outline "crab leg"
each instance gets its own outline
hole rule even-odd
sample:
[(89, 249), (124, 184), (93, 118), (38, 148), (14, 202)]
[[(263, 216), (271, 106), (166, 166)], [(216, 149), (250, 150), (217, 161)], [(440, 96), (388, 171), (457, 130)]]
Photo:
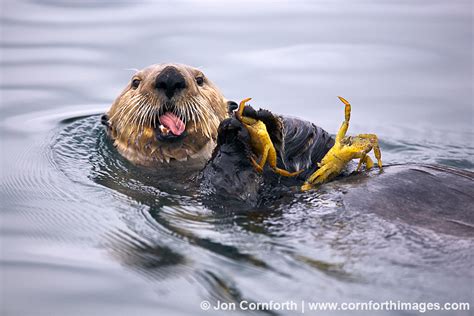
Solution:
[(266, 144), (263, 150), (262, 155), (260, 162), (259, 164), (258, 162), (258, 168), (259, 170), (263, 170), (263, 166), (264, 167), (266, 162), (267, 162), (268, 155), (270, 150), (270, 146)]
[(382, 169), (382, 165), (381, 154), (380, 148), (378, 142), (378, 137), (374, 134), (361, 134), (356, 136), (361, 139), (365, 139), (369, 141), (371, 146), (371, 150), (373, 147), (375, 158), (376, 156), (378, 166), (381, 170)]
[(351, 110), (351, 106), (349, 102), (343, 98), (339, 96), (338, 98), (345, 104), (345, 119), (340, 128), (336, 136), (336, 143), (339, 143), (346, 135), (349, 125)]
[(237, 119), (242, 122), (243, 118), (243, 113), (246, 103), (247, 102), (251, 100), (253, 98), (246, 98), (241, 101), (237, 110), (235, 113)]
[(371, 158), (366, 154), (368, 153), (364, 153), (362, 157), (360, 159), (357, 167), (357, 171), (358, 171), (362, 168), (361, 167), (363, 163), (366, 167), (366, 170), (371, 170), (374, 164)]

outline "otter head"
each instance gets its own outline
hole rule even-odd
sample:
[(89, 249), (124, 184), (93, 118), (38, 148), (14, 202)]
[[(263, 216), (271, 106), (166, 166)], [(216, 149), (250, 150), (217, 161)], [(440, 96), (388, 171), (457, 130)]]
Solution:
[(227, 116), (227, 105), (223, 96), (210, 80), (199, 70), (189, 66), (178, 64), (156, 64), (148, 67), (135, 73), (126, 87), (114, 102), (106, 115), (106, 125), (117, 149), (123, 156), (135, 164), (144, 165), (167, 165), (185, 161), (195, 161), (202, 166), (210, 157), (215, 144), (218, 126)]

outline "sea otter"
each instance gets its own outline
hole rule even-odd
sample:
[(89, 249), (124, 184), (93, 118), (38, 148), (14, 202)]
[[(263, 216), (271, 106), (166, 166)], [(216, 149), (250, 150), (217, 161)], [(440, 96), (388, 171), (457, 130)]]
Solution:
[(215, 145), (218, 126), (227, 116), (227, 102), (216, 86), (199, 69), (181, 64), (155, 64), (135, 73), (125, 88), (116, 99), (107, 113), (103, 116), (102, 121), (108, 128), (108, 134), (112, 138), (119, 153), (134, 164), (147, 166), (176, 168), (182, 166), (196, 170), (202, 168), (210, 157)]
[[(135, 73), (126, 87), (113, 103), (110, 109), (103, 117), (103, 122), (108, 128), (108, 134), (112, 138), (119, 153), (134, 164), (161, 168), (166, 167), (195, 170), (200, 169), (208, 162), (216, 145), (219, 125), (227, 118), (233, 115), (236, 103), (231, 101), (227, 101), (214, 84), (198, 69), (180, 64), (155, 64)], [(258, 123), (264, 129), (268, 128), (272, 139), (276, 145), (269, 156), (275, 170), (279, 170), (280, 174), (309, 176), (308, 171), (313, 171), (317, 165), (334, 144), (334, 140), (326, 131), (306, 121), (277, 116), (268, 111), (261, 110), (257, 112), (248, 106), (245, 113), (252, 112)], [(280, 165), (295, 169), (291, 174), (276, 165), (278, 155)], [(253, 120), (249, 115), (246, 119)], [(285, 144), (281, 141), (285, 137)], [(250, 143), (255, 137), (249, 139)]]
[[(252, 162), (251, 136), (244, 123), (233, 115), (238, 106), (235, 102), (227, 101), (214, 84), (198, 69), (180, 64), (157, 64), (146, 68), (136, 73), (102, 119), (119, 153), (135, 164), (175, 170), (188, 169), (199, 182), (204, 195), (223, 196), (251, 206), (261, 205), (267, 198), (275, 198), (282, 194), (297, 190), (318, 169), (318, 165), (338, 140), (318, 126), (300, 119), (277, 115), (265, 110), (256, 111), (251, 107), (246, 107), (243, 115), (263, 122), (275, 148), (276, 163), (272, 171), (267, 165), (260, 173)], [(474, 214), (470, 208), (474, 203), (473, 182), (474, 176), (472, 172), (451, 168), (413, 164), (397, 166), (384, 166), (384, 172), (361, 173), (341, 177), (327, 187), (339, 186), (344, 193), (340, 202), (348, 207), (380, 213), (385, 216), (400, 218), (441, 232), (474, 236)], [(277, 167), (297, 176), (283, 177), (273, 172)]]

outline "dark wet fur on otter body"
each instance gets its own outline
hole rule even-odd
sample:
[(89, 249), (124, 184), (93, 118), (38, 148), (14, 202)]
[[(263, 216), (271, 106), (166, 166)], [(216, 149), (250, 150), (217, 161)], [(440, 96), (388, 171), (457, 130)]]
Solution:
[(282, 177), (276, 174), (266, 165), (263, 174), (256, 173), (249, 159), (252, 153), (250, 146), (250, 137), (244, 125), (234, 117), (225, 120), (219, 125), (217, 144), (212, 156), (200, 175), (201, 187), (207, 192), (246, 201), (248, 203), (255, 205), (265, 200), (265, 196), (270, 195), (274, 198), (281, 191), (288, 191), (289, 187), (302, 184), (307, 177), (317, 170), (317, 164), (334, 144), (334, 140), (326, 131), (309, 122), (294, 118), (275, 115), (269, 111), (261, 109), (257, 111), (249, 106), (245, 107), (244, 116), (255, 118), (264, 122), (273, 144), (277, 152), (277, 166), (291, 172), (302, 169), (306, 170), (294, 178)]
[(233, 198), (234, 200), (245, 201), (255, 206), (258, 202), (263, 181), (262, 177), (256, 172), (250, 162), (251, 149), (249, 145), (250, 141), (250, 135), (242, 124), (236, 118), (232, 117), (223, 121), (220, 125), (218, 131), (217, 145), (210, 160), (208, 162), (198, 178), (202, 192), (208, 196), (217, 197)]
[[(306, 171), (294, 179), (278, 176), (267, 166), (262, 174), (256, 172), (249, 160), (251, 153), (249, 134), (241, 122), (234, 117), (224, 120), (219, 126), (218, 143), (211, 158), (201, 173), (199, 179), (202, 192), (215, 210), (219, 209), (224, 211), (231, 209), (242, 211), (273, 211), (275, 200), (288, 201), (294, 198), (300, 184), (313, 172), (317, 169), (317, 164), (332, 146), (334, 141), (327, 132), (309, 122), (292, 118), (277, 116), (268, 111), (248, 108), (243, 114), (264, 121), (278, 155), (277, 163), (279, 167), (295, 172), (295, 166), (308, 166)], [(406, 164), (404, 165), (386, 165), (382, 172), (378, 170), (347, 174), (319, 189), (328, 192), (335, 192), (324, 199), (340, 206), (344, 209), (359, 213), (375, 213), (386, 219), (432, 230), (434, 232), (469, 238), (474, 236), (474, 213), (471, 206), (474, 202), (474, 193), (473, 189), (474, 173), (444, 166)]]

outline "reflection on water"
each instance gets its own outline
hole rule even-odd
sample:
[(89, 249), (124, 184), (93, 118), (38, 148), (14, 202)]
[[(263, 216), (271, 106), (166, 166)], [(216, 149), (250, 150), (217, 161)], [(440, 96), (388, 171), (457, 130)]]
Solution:
[(256, 105), (308, 119), (335, 133), (344, 114), (336, 96), (343, 95), (353, 103), (352, 133), (375, 132), (380, 136), (385, 163), (428, 162), (474, 170), (472, 87), (472, 5), (471, 1), (431, 2), (342, 1), (252, 2), (179, 1), (175, 3), (118, 1), (7, 1), (1, 3), (1, 117), (0, 126), (2, 155), (1, 283), (2, 313), (43, 315), (103, 314), (198, 315), (200, 300), (237, 302), (243, 299), (250, 301), (370, 301), (395, 300), (418, 301), (472, 301), (472, 239), (445, 235), (372, 215), (350, 212), (338, 202), (338, 192), (321, 191), (316, 194), (299, 194), (260, 208), (243, 211), (237, 206), (222, 208), (213, 201), (201, 200), (194, 184), (133, 166), (116, 154), (98, 120), (134, 71), (126, 70), (158, 62), (175, 61), (201, 67), (231, 100), (252, 96)]

